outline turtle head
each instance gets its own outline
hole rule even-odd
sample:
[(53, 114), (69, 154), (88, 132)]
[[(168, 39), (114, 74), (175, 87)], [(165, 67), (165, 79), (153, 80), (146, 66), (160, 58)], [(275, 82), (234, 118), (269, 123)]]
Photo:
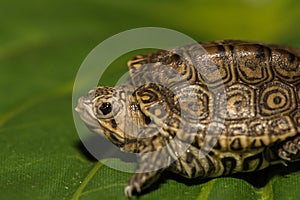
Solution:
[(81, 118), (87, 126), (91, 131), (105, 136), (113, 143), (120, 148), (124, 149), (126, 151), (135, 151), (132, 145), (129, 149), (128, 142), (134, 140), (133, 132), (134, 134), (134, 124), (139, 124), (143, 123), (143, 119), (140, 112), (135, 103), (127, 98), (131, 95), (126, 95), (127, 89), (120, 87), (116, 88), (104, 86), (100, 86), (96, 88), (89, 91), (88, 94), (79, 98), (77, 107), (75, 109), (79, 114)]
[(103, 135), (106, 137), (118, 147), (123, 147), (125, 139), (125, 135), (123, 131), (118, 127), (116, 120), (124, 111), (121, 110), (124, 109), (123, 101), (114, 99), (114, 87), (100, 86), (96, 88), (89, 91), (88, 94), (79, 98), (77, 107), (75, 109), (79, 114), (81, 118), (89, 129), (93, 132)]

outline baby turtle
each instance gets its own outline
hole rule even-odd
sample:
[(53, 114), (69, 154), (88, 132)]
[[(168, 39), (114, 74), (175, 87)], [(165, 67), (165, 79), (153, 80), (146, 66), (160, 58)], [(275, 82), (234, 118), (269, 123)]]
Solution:
[(300, 58), (299, 50), (273, 45), (240, 41), (220, 41), (207, 43), (192, 44), (168, 50), (161, 50), (157, 52), (137, 56), (128, 62), (130, 73), (130, 83), (114, 87), (100, 86), (90, 91), (87, 95), (80, 98), (76, 109), (87, 126), (93, 131), (104, 135), (123, 151), (137, 153), (139, 166), (125, 188), (125, 195), (129, 197), (134, 193), (138, 193), (153, 184), (164, 170), (168, 170), (190, 178), (201, 177), (201, 178), (222, 176), (238, 172), (248, 172), (263, 169), (273, 164), (300, 161)]

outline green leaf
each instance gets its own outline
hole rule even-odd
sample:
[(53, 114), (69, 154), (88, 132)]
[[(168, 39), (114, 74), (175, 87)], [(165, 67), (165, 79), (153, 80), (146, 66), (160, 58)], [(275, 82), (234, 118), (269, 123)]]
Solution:
[[(112, 1), (108, 0), (100, 1), (92, 0), (84, 1), (72, 0), (58, 1), (14, 1), (3, 0), (0, 4), (0, 89), (1, 93), (0, 104), (0, 199), (88, 199), (125, 199), (123, 192), (124, 187), (131, 174), (117, 171), (91, 159), (81, 145), (73, 122), (71, 101), (72, 89), (76, 73), (87, 54), (99, 43), (112, 35), (131, 28), (147, 26), (154, 26), (172, 28), (191, 36), (200, 41), (223, 39), (240, 39), (271, 42), (300, 47), (299, 28), (298, 23), (300, 2), (295, 0), (237, 0), (219, 1), (215, 0), (159, 1)], [(299, 199), (300, 193), (299, 187), (300, 179), (299, 162), (288, 167), (280, 166), (271, 167), (261, 172), (250, 173), (199, 181), (185, 179), (168, 173), (161, 178), (160, 185), (135, 199), (197, 199), (201, 200), (236, 199), (259, 199), (278, 200)], [(127, 71), (126, 62), (130, 53), (112, 64), (101, 80), (102, 85), (113, 85)]]

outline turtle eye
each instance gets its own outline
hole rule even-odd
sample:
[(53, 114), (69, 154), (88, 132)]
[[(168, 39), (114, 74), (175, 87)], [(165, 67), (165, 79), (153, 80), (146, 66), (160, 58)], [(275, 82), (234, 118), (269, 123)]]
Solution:
[(112, 108), (111, 103), (105, 102), (101, 104), (98, 108), (103, 114), (104, 115), (105, 115), (109, 114), (112, 110)]

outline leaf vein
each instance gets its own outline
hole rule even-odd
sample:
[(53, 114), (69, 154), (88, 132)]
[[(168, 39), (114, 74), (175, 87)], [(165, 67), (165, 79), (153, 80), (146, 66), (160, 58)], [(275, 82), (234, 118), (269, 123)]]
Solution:
[(91, 193), (107, 189), (114, 187), (124, 186), (124, 183), (116, 183), (112, 184), (102, 187), (95, 188), (90, 190), (88, 190), (82, 193), (82, 195), (87, 195)]
[(203, 187), (201, 189), (198, 196), (197, 195), (197, 200), (204, 200), (208, 199), (210, 193), (215, 183), (216, 179), (214, 179), (210, 181)]
[(96, 173), (103, 165), (100, 161), (98, 161), (95, 166), (91, 169), (83, 181), (79, 186), (73, 195), (71, 199), (74, 200), (78, 200), (80, 196), (81, 196), (83, 191), (86, 186)]
[(272, 181), (269, 181), (266, 186), (260, 189), (259, 192), (258, 192), (261, 197), (261, 200), (273, 200), (274, 198), (273, 186), (272, 183), (273, 185)]

